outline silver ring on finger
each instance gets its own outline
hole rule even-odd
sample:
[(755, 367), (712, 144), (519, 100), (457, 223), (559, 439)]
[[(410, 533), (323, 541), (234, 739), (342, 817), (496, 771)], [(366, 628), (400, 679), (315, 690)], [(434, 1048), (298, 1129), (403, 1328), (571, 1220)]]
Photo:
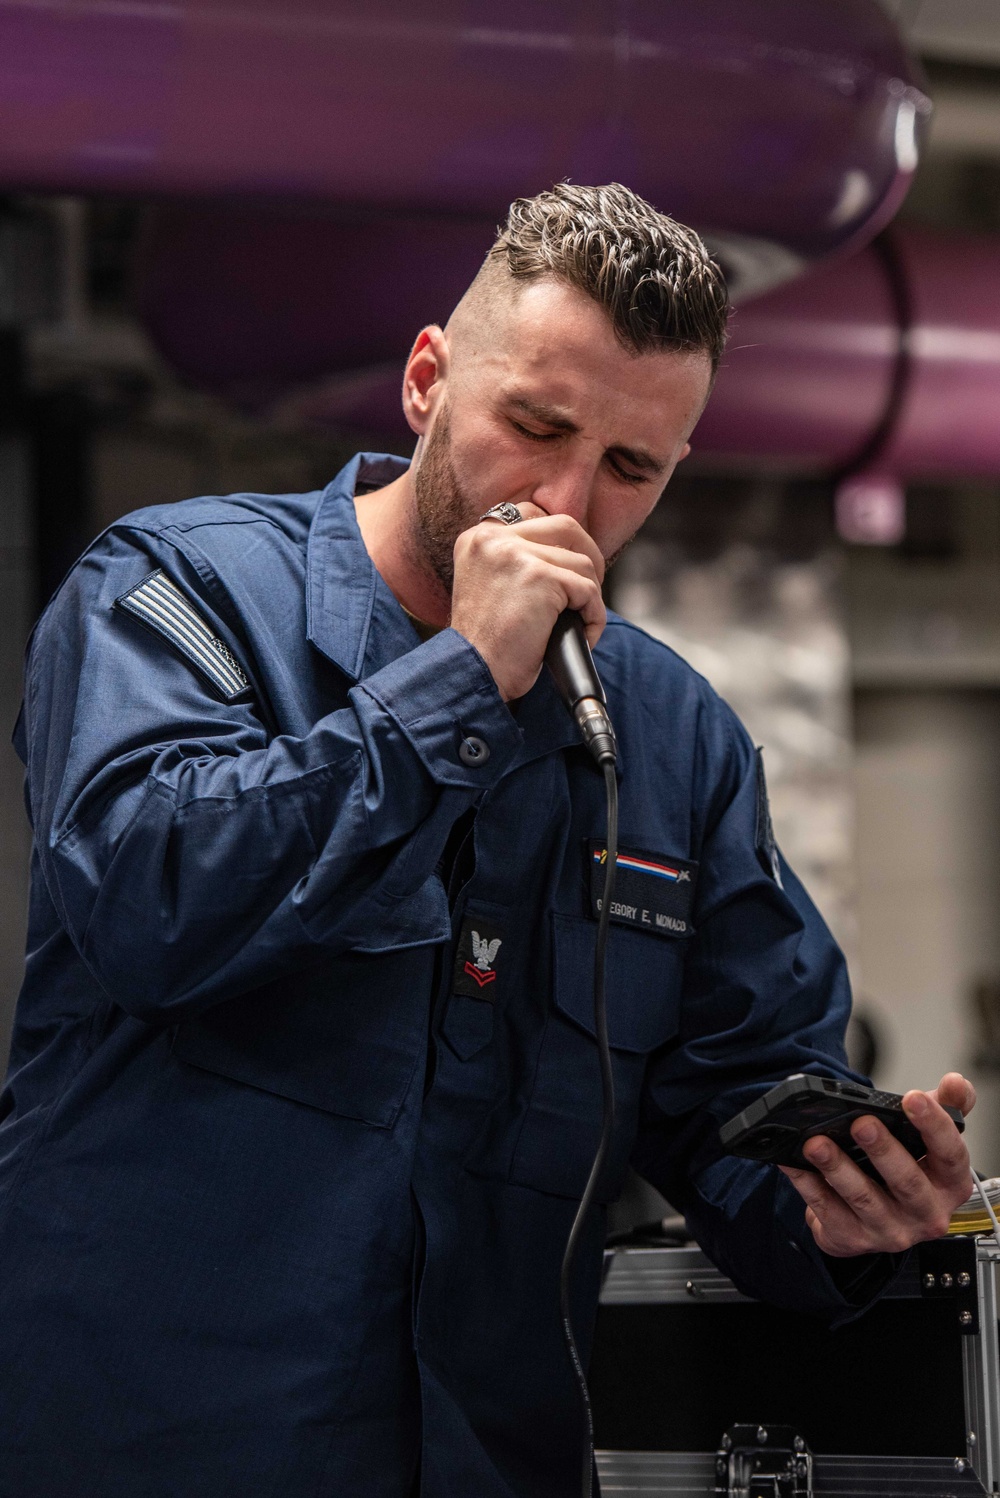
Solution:
[(497, 521), (505, 525), (513, 525), (523, 521), (523, 515), (517, 506), (509, 502), (502, 502), (487, 510), (484, 514), (479, 517), (480, 522), (487, 520)]

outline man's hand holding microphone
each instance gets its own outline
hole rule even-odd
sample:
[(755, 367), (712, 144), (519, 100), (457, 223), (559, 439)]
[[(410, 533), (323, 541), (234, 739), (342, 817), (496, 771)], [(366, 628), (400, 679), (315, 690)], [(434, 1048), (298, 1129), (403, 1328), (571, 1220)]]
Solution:
[(513, 506), (495, 506), (510, 517), (489, 513), (477, 524), (461, 532), (455, 544), (451, 626), (472, 643), (484, 659), (505, 702), (525, 696), (538, 677), (557, 618), (567, 608), (580, 613), (591, 649), (605, 628), (606, 614), (601, 592), (606, 563), (596, 543), (571, 515), (549, 514), (529, 501)]

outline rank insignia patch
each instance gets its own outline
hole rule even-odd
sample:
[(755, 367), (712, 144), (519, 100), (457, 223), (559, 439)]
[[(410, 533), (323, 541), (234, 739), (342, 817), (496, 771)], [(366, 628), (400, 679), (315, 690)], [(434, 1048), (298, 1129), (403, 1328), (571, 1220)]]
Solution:
[(503, 934), (495, 924), (478, 916), (467, 916), (463, 924), (456, 957), (453, 985), (454, 993), (494, 1002), (496, 986), (502, 967)]
[(248, 688), (249, 682), (243, 669), (224, 642), (218, 638), (187, 597), (162, 570), (157, 570), (138, 585), (114, 601), (116, 607), (135, 616), (147, 627), (165, 639), (178, 651), (228, 700), (237, 697)]
[[(691, 913), (698, 866), (695, 862), (620, 848), (617, 859), (615, 885), (610, 912), (611, 921), (636, 927), (664, 937), (678, 937), (692, 934)], [(605, 844), (592, 839), (587, 846), (590, 881), (591, 912), (595, 919), (600, 915), (607, 856)]]

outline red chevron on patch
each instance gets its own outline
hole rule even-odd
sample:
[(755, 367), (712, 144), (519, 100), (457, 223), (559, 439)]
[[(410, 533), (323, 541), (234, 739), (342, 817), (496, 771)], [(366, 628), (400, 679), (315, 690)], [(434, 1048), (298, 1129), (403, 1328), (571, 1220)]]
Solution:
[(464, 965), (464, 972), (474, 979), (480, 988), (485, 986), (496, 979), (497, 975), (495, 971), (491, 970), (485, 972), (477, 968), (473, 962), (467, 960)]

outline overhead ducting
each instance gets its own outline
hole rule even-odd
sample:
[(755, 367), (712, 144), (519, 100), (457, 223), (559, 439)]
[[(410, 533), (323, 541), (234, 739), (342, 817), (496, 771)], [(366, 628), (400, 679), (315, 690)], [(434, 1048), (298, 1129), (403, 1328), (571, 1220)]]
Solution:
[(910, 228), (895, 230), (852, 258), (815, 269), (808, 277), (755, 300), (736, 312), (724, 366), (695, 438), (701, 452), (725, 463), (767, 464), (795, 471), (844, 472), (862, 469), (884, 471), (900, 479), (942, 476), (995, 476), (1000, 470), (1000, 241), (995, 237), (944, 234)]
[(391, 433), (399, 423), (398, 376), (413, 333), (428, 320), (445, 318), (479, 263), (509, 200), (563, 178), (594, 182), (619, 179), (704, 233), (726, 268), (738, 306), (726, 362), (697, 437), (701, 452), (719, 461), (837, 472), (878, 461), (903, 474), (995, 471), (999, 454), (1000, 317), (992, 246), (911, 234), (881, 238), (914, 173), (929, 103), (897, 29), (877, 0), (528, 0), (499, 12), (483, 0), (374, 0), (363, 7), (338, 0), (130, 0), (0, 0), (0, 184), (11, 190), (135, 193), (153, 200), (137, 260), (136, 306), (164, 356), (191, 382), (256, 408), (282, 406), (293, 418)]
[(485, 0), (132, 0), (0, 0), (0, 186), (41, 191), (244, 198), (495, 222), (510, 200), (566, 177), (579, 182), (624, 181), (659, 207), (710, 234), (738, 289), (757, 290), (800, 269), (803, 263), (864, 241), (892, 216), (912, 177), (929, 106), (919, 73), (879, 0), (524, 0), (499, 8)]

